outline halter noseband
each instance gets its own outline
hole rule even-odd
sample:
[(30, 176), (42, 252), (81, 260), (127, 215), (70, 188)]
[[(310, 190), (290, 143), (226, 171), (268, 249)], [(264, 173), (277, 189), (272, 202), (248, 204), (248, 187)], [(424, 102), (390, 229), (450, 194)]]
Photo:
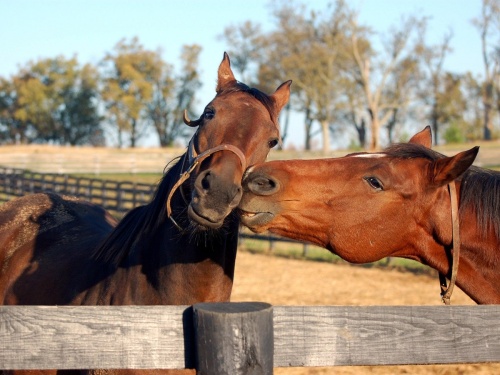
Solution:
[[(207, 150), (198, 155), (194, 144), (194, 140), (198, 134), (198, 130), (193, 136), (188, 144), (188, 148), (184, 157), (183, 166), (187, 156), (188, 160), (188, 166), (185, 172), (181, 172), (179, 180), (175, 183), (171, 189), (166, 202), (167, 216), (180, 231), (184, 230), (174, 219), (172, 215), (171, 203), (171, 199), (174, 193), (190, 176), (193, 171), (197, 166), (199, 164), (208, 157), (213, 154), (220, 151), (229, 151), (234, 153), (239, 159), (242, 166), (242, 170), (245, 171), (247, 166), (246, 158), (242, 151), (237, 147), (230, 144), (223, 144)], [(185, 198), (181, 188), (181, 192), (186, 203), (188, 203)]]
[(450, 305), (450, 300), (455, 284), (458, 270), (460, 250), (459, 216), (458, 213), (458, 198), (457, 196), (455, 182), (453, 181), (448, 184), (450, 195), (451, 206), (452, 222), (452, 235), (453, 239), (452, 258), (452, 266), (450, 282), (447, 287), (446, 275), (439, 273), (439, 277), (441, 289), (441, 294), (442, 300), (446, 305)]

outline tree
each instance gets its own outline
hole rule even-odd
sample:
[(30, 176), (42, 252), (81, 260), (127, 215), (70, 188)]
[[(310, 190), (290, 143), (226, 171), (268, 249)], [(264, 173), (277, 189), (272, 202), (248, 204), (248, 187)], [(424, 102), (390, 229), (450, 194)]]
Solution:
[(238, 72), (243, 82), (247, 82), (253, 85), (256, 77), (256, 73), (251, 71), (252, 65), (257, 65), (261, 59), (262, 47), (264, 42), (261, 30), (261, 26), (251, 21), (245, 21), (244, 23), (236, 25), (231, 25), (225, 28), (223, 34), (219, 36), (219, 39), (224, 40), (230, 47), (227, 51), (231, 57), (231, 65), (234, 70)]
[(462, 97), (468, 99), (463, 101), (465, 102), (464, 121), (469, 125), (464, 128), (466, 140), (471, 141), (479, 140), (484, 138), (484, 109), (482, 99), (482, 87), (481, 80), (475, 77), (469, 72), (461, 76), (461, 83)]
[(373, 49), (370, 39), (373, 33), (369, 29), (358, 24), (357, 18), (354, 13), (349, 22), (346, 31), (349, 36), (347, 48), (351, 57), (351, 67), (347, 66), (344, 70), (361, 89), (368, 116), (370, 132), (370, 141), (369, 148), (378, 149), (381, 145), (380, 138), (381, 128), (388, 125), (389, 121), (394, 117), (398, 110), (407, 106), (410, 100), (410, 83), (415, 80), (414, 74), (418, 74), (418, 43), (412, 41), (412, 37), (420, 34), (425, 26), (424, 20), (411, 17), (403, 20), (399, 27), (394, 27), (389, 31), (387, 39), (382, 41), (385, 51), (380, 53)]
[(472, 21), (480, 33), (485, 77), (482, 85), (483, 119), (484, 140), (492, 140), (493, 120), (492, 120), (495, 101), (494, 97), (496, 89), (498, 86), (497, 80), (499, 75), (500, 59), (498, 46), (500, 34), (500, 4), (498, 0), (482, 0), (481, 16), (472, 20)]
[(146, 109), (146, 103), (152, 100), (153, 96), (152, 77), (162, 76), (158, 73), (163, 67), (158, 53), (146, 50), (139, 42), (138, 38), (134, 38), (129, 42), (123, 39), (117, 43), (111, 53), (107, 53), (101, 64), (104, 68), (103, 79), (104, 84), (101, 94), (107, 109), (108, 120), (115, 125), (118, 135), (118, 147), (124, 147), (123, 133), (127, 132), (130, 137), (130, 146), (135, 147), (139, 138), (143, 136), (147, 127), (147, 123), (144, 119), (144, 113)]
[(154, 51), (145, 49), (136, 37), (129, 42), (122, 40), (115, 46), (113, 52), (107, 54), (101, 63), (104, 68), (102, 96), (106, 106), (108, 119), (116, 127), (119, 147), (124, 147), (124, 134), (128, 132), (131, 147), (135, 147), (138, 141), (145, 133), (149, 126), (153, 126), (157, 133), (162, 146), (170, 146), (176, 138), (182, 135), (182, 113), (185, 108), (190, 112), (194, 101), (196, 91), (200, 86), (198, 68), (198, 60), (201, 47), (197, 45), (184, 46), (181, 55), (182, 64), (181, 73), (176, 77), (173, 72), (173, 66), (162, 59), (160, 50)]
[(444, 71), (443, 65), (447, 54), (451, 51), (450, 44), (452, 36), (451, 31), (444, 35), (442, 42), (437, 45), (426, 46), (422, 41), (422, 66), (424, 70), (422, 82), (422, 87), (420, 89), (420, 96), (423, 100), (430, 108), (430, 121), (433, 132), (434, 144), (439, 144), (439, 132), (440, 124), (444, 123), (448, 114), (444, 112), (444, 106), (448, 107), (450, 103), (447, 99), (453, 100), (453, 98), (447, 94), (445, 81), (448, 75)]
[(349, 10), (343, 1), (337, 1), (329, 13), (307, 12), (305, 6), (296, 6), (292, 4), (283, 5), (275, 10), (275, 15), (278, 25), (277, 30), (267, 37), (268, 42), (261, 66), (260, 73), (262, 78), (273, 74), (281, 78), (285, 71), (288, 79), (292, 79), (294, 92), (293, 101), (295, 107), (305, 114), (305, 149), (311, 149), (312, 126), (315, 121), (320, 124), (323, 142), (323, 152), (327, 153), (330, 148), (330, 138), (329, 131), (330, 127), (336, 120), (337, 104), (341, 92), (340, 77), (338, 71), (339, 59), (343, 58), (341, 47), (347, 14)]
[(17, 77), (13, 77), (9, 80), (2, 78), (0, 80), (0, 124), (2, 125), (0, 128), (0, 134), (2, 143), (17, 143), (26, 144), (32, 141), (29, 135), (34, 133), (34, 126), (28, 121), (26, 117), (20, 116), (18, 112), (22, 110), (18, 94), (18, 86), (20, 79)]
[(12, 141), (17, 141), (22, 143), (35, 142), (51, 142), (74, 145), (88, 143), (100, 130), (100, 120), (97, 110), (97, 86), (98, 76), (96, 70), (88, 64), (81, 68), (76, 58), (68, 59), (60, 56), (55, 58), (41, 59), (35, 62), (30, 62), (8, 81), (4, 79), (1, 84), (2, 120), (10, 128), (8, 138)]
[(157, 71), (158, 75), (152, 78), (153, 93), (151, 100), (147, 102), (147, 115), (157, 132), (161, 146), (172, 146), (174, 140), (184, 135), (183, 112), (186, 109), (191, 115), (196, 92), (202, 84), (199, 79), (198, 64), (201, 47), (197, 45), (192, 45), (188, 46), (183, 46), (181, 55), (182, 66), (180, 75), (174, 78), (171, 67), (158, 61), (158, 65), (164, 68)]
[[(242, 24), (236, 25), (231, 25), (225, 28), (223, 33), (219, 38), (225, 41), (229, 47), (227, 51), (231, 57), (232, 66), (238, 72), (244, 82), (265, 92), (273, 92), (278, 85), (289, 79), (283, 74), (279, 60), (275, 59), (273, 51), (274, 45), (272, 39), (269, 35), (262, 33), (261, 26), (250, 21), (247, 21)], [(291, 108), (291, 99), (279, 115), (285, 120), (280, 122), (281, 126), (280, 132), (282, 141), (279, 146), (281, 148), (286, 140), (288, 132)], [(292, 86), (292, 97), (294, 94), (294, 86)]]

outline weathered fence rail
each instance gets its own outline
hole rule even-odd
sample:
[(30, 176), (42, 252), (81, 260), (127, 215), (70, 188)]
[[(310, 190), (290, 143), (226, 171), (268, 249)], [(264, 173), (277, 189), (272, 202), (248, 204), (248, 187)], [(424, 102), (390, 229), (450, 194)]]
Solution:
[[(500, 362), (500, 309), (496, 306), (375, 306), (364, 307), (344, 306), (274, 306), (272, 310), (274, 349), (263, 354), (271, 356), (274, 367), (307, 366), (434, 364)], [(82, 307), (0, 306), (0, 369), (99, 368), (195, 368), (201, 359), (196, 348), (200, 339), (193, 312), (199, 309), (204, 310), (206, 304), (193, 306), (88, 306)], [(223, 315), (219, 322), (226, 327), (224, 337), (231, 333), (240, 344), (231, 345), (236, 353), (226, 353), (211, 340), (209, 346), (224, 360), (223, 352), (228, 357), (252, 358), (257, 352), (253, 347), (241, 325), (253, 324), (258, 319), (235, 316), (228, 319)], [(221, 304), (220, 313), (238, 314), (242, 311), (236, 303)], [(251, 372), (257, 374), (267, 372)]]

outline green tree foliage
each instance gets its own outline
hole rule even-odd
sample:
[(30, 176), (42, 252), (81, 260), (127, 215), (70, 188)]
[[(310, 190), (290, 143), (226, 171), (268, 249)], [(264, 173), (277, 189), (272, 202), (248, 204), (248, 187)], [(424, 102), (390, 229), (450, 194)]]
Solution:
[[(249, 37), (250, 33), (226, 29), (227, 40), (233, 47), (244, 46), (248, 56), (255, 50), (259, 50), (260, 67), (258, 71), (260, 85), (270, 84), (274, 79), (293, 79), (293, 103), (294, 109), (303, 113), (305, 118), (305, 148), (310, 150), (314, 124), (319, 124), (323, 140), (323, 151), (328, 152), (330, 144), (329, 133), (347, 124), (356, 128), (360, 144), (364, 145), (369, 134), (370, 138), (369, 147), (380, 148), (380, 132), (385, 127), (391, 140), (394, 127), (401, 121), (406, 108), (415, 96), (415, 87), (418, 77), (420, 60), (418, 37), (425, 25), (424, 19), (412, 17), (402, 20), (401, 24), (393, 26), (386, 34), (381, 35), (381, 48), (375, 48), (374, 33), (366, 26), (359, 24), (356, 13), (344, 0), (337, 0), (326, 9), (318, 11), (308, 11), (305, 5), (290, 3), (278, 3), (274, 10), (276, 29), (268, 34)], [(248, 42), (255, 47), (248, 47)]]
[(90, 143), (101, 133), (99, 116), (97, 110), (97, 93), (98, 76), (96, 70), (89, 65), (80, 67), (76, 58), (68, 59), (61, 56), (55, 58), (41, 59), (35, 62), (30, 62), (9, 80), (3, 78), (0, 83), (0, 110), (1, 122), (6, 126), (2, 134), (4, 142), (18, 142), (22, 143), (41, 142), (49, 142), (74, 145)]
[(153, 125), (158, 135), (161, 147), (172, 146), (175, 140), (183, 136), (186, 129), (183, 123), (183, 111), (187, 110), (190, 115), (193, 115), (193, 108), (196, 91), (200, 88), (201, 84), (199, 79), (198, 64), (201, 47), (197, 45), (189, 45), (182, 48), (181, 56), (182, 66), (179, 75), (174, 77), (171, 72), (171, 67), (166, 65), (161, 74), (153, 78), (151, 82), (153, 89), (153, 94), (150, 100), (146, 104), (146, 115)]
[(266, 39), (266, 50), (263, 56), (259, 72), (259, 81), (264, 82), (272, 82), (271, 77), (278, 77), (282, 80), (286, 77), (293, 80), (293, 104), (295, 109), (305, 113), (305, 149), (311, 149), (311, 139), (313, 135), (313, 123), (317, 122), (320, 126), (323, 142), (323, 151), (328, 152), (330, 145), (330, 128), (336, 121), (338, 110), (339, 98), (342, 92), (342, 77), (338, 74), (341, 61), (345, 56), (341, 47), (343, 43), (344, 36), (342, 30), (346, 25), (345, 21), (349, 11), (343, 2), (338, 1), (329, 12), (321, 13), (312, 11), (307, 12), (305, 6), (289, 3), (277, 7), (274, 12), (278, 26)]
[(500, 57), (498, 47), (500, 40), (500, 0), (482, 0), (481, 15), (471, 20), (478, 30), (481, 40), (484, 69), (484, 78), (481, 90), (483, 109), (483, 127), (485, 140), (491, 140), (493, 132), (493, 112), (495, 108), (496, 96), (500, 97), (500, 87), (498, 80), (500, 73)]
[(138, 38), (133, 38), (129, 43), (124, 38), (116, 44), (112, 52), (108, 53), (102, 61), (102, 65), (104, 69), (103, 78), (103, 87), (101, 92), (107, 111), (108, 121), (116, 127), (119, 148), (124, 146), (124, 133), (128, 133), (130, 137), (130, 146), (135, 147), (139, 138), (144, 135), (147, 125), (145, 119), (146, 103), (152, 100), (153, 96), (152, 77), (161, 76), (160, 71), (166, 68), (159, 57), (159, 53), (146, 50), (139, 42)]
[(1, 143), (20, 143), (25, 144), (30, 141), (29, 133), (34, 133), (34, 126), (27, 121), (23, 120), (17, 115), (22, 106), (18, 98), (18, 89), (16, 89), (16, 85), (20, 84), (20, 79), (17, 77), (13, 77), (10, 81), (4, 78), (0, 79), (0, 139)]
[(117, 132), (119, 148), (124, 146), (124, 134), (128, 134), (131, 147), (135, 147), (139, 139), (144, 136), (151, 124), (156, 131), (161, 145), (166, 146), (172, 145), (173, 141), (183, 133), (180, 127), (182, 123), (182, 112), (185, 108), (190, 112), (195, 96), (195, 92), (200, 86), (198, 70), (198, 59), (201, 48), (196, 45), (183, 47), (181, 57), (183, 64), (180, 75), (176, 77), (173, 73), (173, 67), (161, 59), (161, 51), (146, 50), (136, 37), (129, 41), (122, 39), (114, 48), (112, 52), (108, 53), (102, 61), (103, 71), (103, 86), (101, 94), (107, 110), (106, 114), (109, 122), (114, 125)]

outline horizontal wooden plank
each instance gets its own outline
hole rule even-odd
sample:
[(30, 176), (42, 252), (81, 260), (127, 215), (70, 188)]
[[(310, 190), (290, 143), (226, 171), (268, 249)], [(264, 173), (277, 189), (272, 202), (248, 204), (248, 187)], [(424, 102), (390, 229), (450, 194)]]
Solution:
[[(424, 364), (500, 362), (500, 308), (496, 306), (374, 306), (365, 307), (344, 306), (274, 306), (273, 310), (274, 334), (274, 367), (301, 366), (372, 365)], [(95, 368), (194, 368), (194, 348), (192, 310), (189, 306), (102, 306), (80, 307), (0, 306), (0, 369)]]
[(276, 367), (295, 366), (378, 365), (466, 363), (500, 362), (500, 307), (491, 306), (373, 306), (365, 307), (343, 306), (307, 307), (274, 307), (275, 358), (274, 363)]
[(0, 369), (37, 369), (120, 368), (142, 369), (147, 368), (194, 368), (192, 308), (185, 306), (83, 306), (76, 307), (68, 306), (0, 306)]

